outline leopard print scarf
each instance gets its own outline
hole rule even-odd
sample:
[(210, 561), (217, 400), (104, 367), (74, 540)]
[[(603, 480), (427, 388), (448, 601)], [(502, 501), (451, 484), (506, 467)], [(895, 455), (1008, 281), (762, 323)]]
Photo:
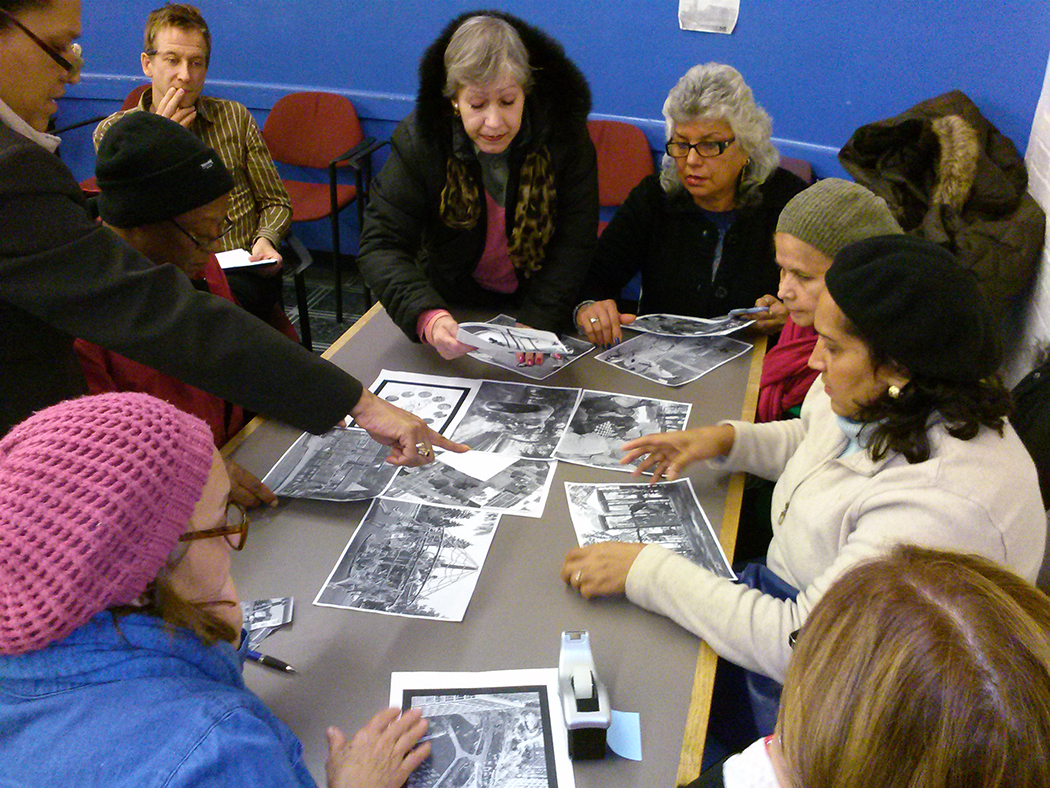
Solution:
[[(554, 217), (556, 194), (550, 157), (545, 146), (526, 155), (521, 169), (513, 225), (508, 243), (509, 257), (516, 270), (520, 270), (527, 279), (542, 267), (546, 246), (554, 232)], [(473, 229), (481, 215), (482, 197), (466, 165), (451, 155), (448, 159), (446, 184), (441, 195), (440, 214), (445, 225), (454, 229)]]

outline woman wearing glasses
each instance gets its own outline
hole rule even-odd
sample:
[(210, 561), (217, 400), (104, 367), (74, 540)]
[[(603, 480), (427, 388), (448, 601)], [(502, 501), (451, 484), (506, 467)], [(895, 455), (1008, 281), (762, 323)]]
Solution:
[[(206, 424), (161, 401), (143, 394), (109, 394), (67, 401), (36, 413), (0, 440), (0, 609), (0, 753), (6, 783), (21, 785), (125, 786), (166, 785), (314, 786), (301, 757), (301, 743), (245, 686), (240, 672), (246, 649), (237, 590), (230, 576), (230, 551), (243, 548), (249, 524), (242, 510), (230, 502), (230, 484)], [(399, 787), (429, 752), (429, 744), (415, 746), (427, 726), (417, 713), (379, 712), (349, 743), (338, 729), (329, 729), (328, 786)]]
[[(661, 172), (643, 180), (631, 193), (602, 234), (575, 315), (577, 325), (595, 344), (608, 345), (621, 340), (621, 326), (633, 321), (634, 315), (620, 314), (615, 298), (640, 270), (643, 284), (637, 313), (667, 313), (701, 317), (723, 316), (731, 309), (752, 307), (761, 296), (776, 291), (778, 279), (773, 242), (776, 221), (784, 205), (807, 186), (803, 180), (778, 166), (778, 154), (770, 141), (771, 121), (737, 71), (728, 65), (709, 63), (691, 68), (670, 91), (663, 107), (667, 139)], [(767, 330), (777, 330), (782, 320), (765, 321)]]
[[(460, 357), (474, 348), (457, 340), (458, 323), (448, 310), (457, 306), (502, 308), (531, 328), (558, 331), (570, 329), (572, 310), (596, 241), (598, 205), (596, 156), (585, 125), (591, 97), (585, 78), (560, 45), (539, 30), (506, 13), (466, 14), (452, 21), (423, 56), (416, 109), (392, 134), (390, 156), (377, 176), (366, 209), (359, 262), (363, 276), (393, 320), (411, 340), (428, 342), (445, 359)], [(523, 353), (523, 363), (539, 360)]]

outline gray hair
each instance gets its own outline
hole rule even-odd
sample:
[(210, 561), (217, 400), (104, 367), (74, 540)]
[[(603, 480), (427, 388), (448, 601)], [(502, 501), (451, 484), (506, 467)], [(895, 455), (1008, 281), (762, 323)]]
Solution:
[[(750, 160), (744, 167), (738, 189), (737, 204), (744, 205), (756, 202), (759, 198), (758, 188), (775, 170), (779, 163), (779, 154), (771, 142), (771, 118), (754, 100), (752, 92), (736, 69), (725, 64), (707, 63), (694, 66), (682, 76), (669, 93), (663, 105), (663, 113), (666, 125), (666, 140), (670, 140), (677, 124), (685, 124), (701, 120), (724, 120), (729, 124), (737, 141)], [(674, 159), (664, 154), (660, 178), (661, 185), (667, 193), (685, 189), (678, 176)]]
[(526, 94), (530, 91), (533, 81), (528, 52), (517, 31), (509, 22), (495, 16), (479, 15), (468, 18), (454, 32), (445, 51), (444, 60), (446, 79), (443, 93), (446, 98), (453, 98), (466, 84), (487, 85), (506, 73), (520, 85)]

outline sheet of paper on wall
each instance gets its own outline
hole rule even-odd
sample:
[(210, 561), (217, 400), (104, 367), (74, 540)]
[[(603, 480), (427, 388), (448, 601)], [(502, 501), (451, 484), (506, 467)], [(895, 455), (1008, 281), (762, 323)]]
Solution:
[(223, 252), (216, 253), (216, 258), (221, 268), (225, 270), (248, 267), (264, 266), (274, 264), (277, 260), (270, 258), (266, 258), (259, 260), (250, 260), (251, 254), (248, 250), (242, 249), (234, 249)]
[(575, 784), (564, 717), (558, 695), (558, 670), (554, 668), (474, 672), (392, 672), (390, 705), (404, 710), (419, 708), (429, 723), (427, 738), (431, 745), (431, 756), (409, 777), (408, 788), (430, 788), (446, 784), (448, 776), (455, 776), (455, 785), (486, 786), (529, 786), (533, 788), (574, 788)]
[(714, 318), (704, 318), (658, 313), (641, 315), (626, 327), (639, 332), (676, 337), (704, 337), (728, 335), (751, 325), (755, 321), (749, 317), (731, 314)]
[(462, 621), (466, 612), (500, 518), (497, 513), (439, 507), (376, 498), (371, 505), (315, 599), (314, 605), (367, 611), (397, 616)]
[(397, 468), (385, 462), (389, 448), (373, 440), (364, 430), (355, 428), (347, 429), (336, 428), (320, 436), (303, 433), (261, 480), (278, 496), (336, 501), (358, 501), (376, 497), (385, 489), (397, 472)]
[(566, 482), (565, 487), (570, 515), (581, 546), (607, 541), (658, 544), (691, 560), (719, 576), (734, 579), (735, 575), (710, 522), (696, 496), (690, 480), (686, 478), (654, 484), (634, 483), (587, 484)]
[(472, 449), (518, 457), (550, 459), (572, 415), (581, 392), (578, 388), (556, 387), (527, 383), (483, 381), (451, 437), (453, 441), (468, 444)]
[(738, 18), (739, 10), (739, 0), (679, 0), (679, 7), (678, 16), (680, 29), (716, 33), (728, 34), (733, 32)]
[(466, 322), (459, 324), (457, 338), (460, 342), (483, 350), (490, 355), (516, 355), (522, 353), (561, 354), (569, 351), (554, 332), (487, 323)]
[[(383, 369), (369, 388), (376, 395), (406, 411), (418, 416), (431, 428), (447, 437), (456, 427), (466, 408), (473, 400), (482, 382), (477, 380), (394, 371)], [(352, 422), (351, 417), (347, 415), (347, 421)]]
[(596, 359), (653, 382), (672, 387), (680, 386), (693, 381), (725, 363), (750, 351), (750, 344), (722, 336), (693, 338), (664, 336), (655, 334), (643, 334), (613, 347), (599, 354)]
[(684, 429), (691, 409), (691, 404), (659, 399), (637, 397), (600, 391), (584, 390), (568, 427), (560, 441), (554, 455), (558, 459), (587, 466), (630, 472), (639, 464), (621, 464), (623, 443), (644, 435)]
[[(542, 380), (554, 374), (574, 361), (590, 352), (595, 347), (591, 342), (568, 335), (559, 334), (558, 339), (566, 348), (566, 352), (555, 354), (545, 357), (541, 365), (519, 365), (516, 354), (512, 355), (504, 353), (490, 355), (481, 349), (470, 352), (468, 356), (483, 363), (510, 370), (525, 377), (536, 380)], [(491, 325), (506, 326), (516, 326), (515, 318), (502, 314), (486, 322)]]
[(480, 479), (440, 462), (436, 462), (417, 468), (403, 468), (384, 492), (384, 498), (435, 505), (492, 511), (534, 518), (542, 517), (557, 463), (551, 460), (514, 458), (508, 466), (488, 479)]

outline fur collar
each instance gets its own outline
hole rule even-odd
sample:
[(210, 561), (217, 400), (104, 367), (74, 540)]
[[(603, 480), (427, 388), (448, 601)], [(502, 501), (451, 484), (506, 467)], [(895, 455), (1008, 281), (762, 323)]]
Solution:
[(426, 138), (438, 142), (447, 150), (451, 150), (454, 117), (450, 101), (443, 96), (445, 78), (444, 53), (454, 32), (467, 18), (480, 14), (492, 15), (506, 20), (517, 30), (528, 52), (534, 77), (533, 89), (526, 99), (526, 110), (532, 135), (528, 140), (519, 140), (534, 149), (554, 138), (586, 134), (585, 123), (591, 107), (591, 96), (587, 81), (580, 70), (565, 54), (563, 47), (543, 32), (519, 19), (503, 12), (482, 10), (465, 13), (452, 20), (425, 52), (419, 66), (420, 84), (416, 102), (416, 122)]

